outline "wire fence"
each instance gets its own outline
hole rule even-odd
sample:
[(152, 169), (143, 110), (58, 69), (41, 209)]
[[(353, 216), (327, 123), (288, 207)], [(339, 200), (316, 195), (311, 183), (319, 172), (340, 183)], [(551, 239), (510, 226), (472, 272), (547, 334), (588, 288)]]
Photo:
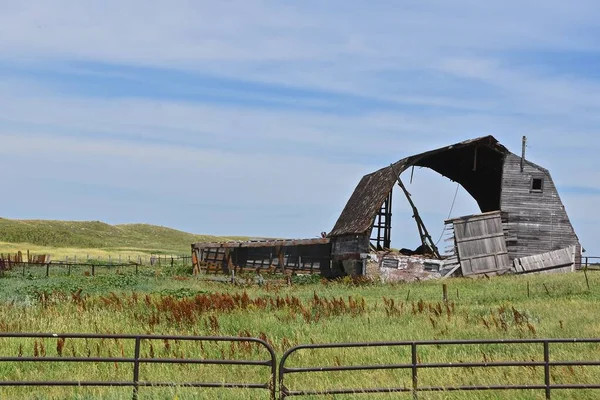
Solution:
[(581, 267), (584, 268), (592, 270), (600, 270), (600, 256), (583, 256), (582, 259), (581, 263)]
[(48, 257), (38, 258), (33, 258), (28, 261), (16, 261), (10, 258), (4, 259), (0, 257), (0, 274), (10, 271), (21, 274), (23, 276), (41, 276), (82, 274), (94, 276), (99, 273), (133, 273), (138, 274), (141, 270), (151, 268), (190, 268), (191, 273), (192, 261), (192, 256), (175, 256), (157, 255), (145, 257), (141, 256), (117, 257), (98, 258), (78, 257), (66, 257), (61, 260), (52, 260)]
[(81, 256), (66, 256), (60, 258), (54, 261), (68, 264), (97, 263), (115, 265), (135, 264), (147, 266), (162, 266), (177, 265), (192, 266), (192, 259), (191, 255), (176, 255), (154, 254), (148, 255), (127, 255), (108, 256), (104, 257), (100, 256), (95, 257), (87, 255), (83, 257)]

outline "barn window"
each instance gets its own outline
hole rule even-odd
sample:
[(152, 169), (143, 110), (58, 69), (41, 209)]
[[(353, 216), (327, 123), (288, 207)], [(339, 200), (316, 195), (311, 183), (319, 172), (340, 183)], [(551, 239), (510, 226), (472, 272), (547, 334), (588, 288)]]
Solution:
[(544, 180), (543, 178), (538, 178), (534, 177), (531, 181), (531, 186), (530, 188), (531, 192), (543, 192), (543, 188)]

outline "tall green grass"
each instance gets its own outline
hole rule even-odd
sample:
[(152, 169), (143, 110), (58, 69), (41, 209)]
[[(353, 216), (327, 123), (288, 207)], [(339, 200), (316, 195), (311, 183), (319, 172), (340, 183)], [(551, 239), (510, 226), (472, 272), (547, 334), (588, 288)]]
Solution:
[[(450, 299), (447, 305), (442, 302), (442, 283), (437, 281), (390, 285), (346, 279), (341, 281), (290, 285), (275, 280), (258, 287), (250, 277), (244, 285), (209, 282), (167, 270), (142, 269), (137, 276), (128, 272), (86, 276), (83, 272), (46, 278), (35, 274), (23, 278), (18, 271), (9, 272), (0, 281), (0, 331), (210, 335), (262, 337), (272, 344), (279, 357), (290, 347), (305, 343), (461, 339), (600, 337), (600, 273), (589, 273), (589, 291), (582, 273), (477, 279), (447, 279)], [(434, 385), (543, 383), (543, 368), (516, 368), (462, 369), (420, 370), (419, 385)], [(477, 346), (422, 347), (419, 351), (420, 362), (473, 362), (543, 359), (541, 346), (481, 345)], [(0, 372), (5, 379), (131, 379), (131, 369), (123, 365), (102, 365), (83, 367), (68, 363), (47, 365), (0, 365)], [(409, 371), (370, 371), (366, 372), (301, 374), (291, 375), (285, 380), (291, 388), (319, 389), (336, 387), (411, 386)], [(289, 358), (290, 366), (354, 365), (410, 362), (408, 349), (368, 348), (359, 350), (306, 351)], [(187, 380), (266, 380), (265, 371), (228, 367), (166, 366), (144, 367), (144, 379), (177, 382)], [(193, 357), (197, 356), (246, 358), (259, 357), (257, 350), (218, 344), (200, 351), (197, 344), (159, 342), (151, 349), (146, 343), (141, 353), (150, 357)], [(243, 399), (268, 398), (267, 392), (179, 388), (165, 389), (141, 388), (139, 398), (204, 398)], [(503, 392), (421, 393), (419, 399), (543, 399), (543, 391)], [(130, 391), (123, 389), (53, 389), (39, 391), (41, 398), (122, 398), (130, 396)], [(557, 367), (552, 370), (553, 383), (596, 383), (600, 381), (600, 367)], [(67, 341), (63, 350), (80, 355), (118, 355), (131, 350), (125, 342), (106, 342), (99, 347), (94, 343)], [(552, 360), (599, 359), (599, 345), (554, 345), (551, 350)], [(1, 340), (0, 356), (35, 355), (35, 343), (31, 340), (14, 341)], [(565, 392), (553, 391), (553, 399), (596, 399), (600, 393), (591, 391)], [(410, 399), (410, 394), (357, 395), (350, 396), (308, 397), (333, 399), (364, 398)], [(0, 398), (17, 398), (25, 389), (6, 388), (0, 390)], [(45, 356), (57, 356), (56, 341), (44, 340)]]

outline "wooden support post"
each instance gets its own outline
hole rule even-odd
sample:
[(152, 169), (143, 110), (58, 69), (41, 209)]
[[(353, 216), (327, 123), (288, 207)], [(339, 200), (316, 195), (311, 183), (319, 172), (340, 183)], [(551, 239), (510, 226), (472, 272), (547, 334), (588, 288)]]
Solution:
[(411, 198), (411, 194), (407, 190), (401, 180), (399, 176), (397, 178), (397, 182), (403, 191), (413, 211), (413, 216), (417, 224), (422, 244), (425, 248), (429, 248), (433, 253), (436, 258), (441, 259), (441, 256), (437, 248), (425, 226), (414, 203)]
[(282, 273), (285, 273), (284, 257), (284, 253), (283, 246), (282, 246), (278, 248), (278, 257), (279, 263), (281, 270)]
[(447, 284), (443, 284), (442, 286), (443, 292), (443, 302), (446, 303), (448, 302), (448, 291)]
[(548, 288), (544, 282), (543, 285), (548, 296), (550, 296), (550, 292)]
[(200, 271), (199, 266), (199, 260), (195, 249), (192, 249), (192, 258), (193, 274), (194, 276), (198, 275)]
[(522, 141), (522, 154), (520, 166), (520, 171), (523, 172), (524, 172), (524, 167), (526, 151), (527, 137), (525, 136), (523, 136)]
[(231, 257), (231, 249), (227, 247), (224, 251), (224, 255), (223, 264), (222, 269), (223, 267), (223, 273), (227, 274), (228, 273), (232, 271), (233, 271)]

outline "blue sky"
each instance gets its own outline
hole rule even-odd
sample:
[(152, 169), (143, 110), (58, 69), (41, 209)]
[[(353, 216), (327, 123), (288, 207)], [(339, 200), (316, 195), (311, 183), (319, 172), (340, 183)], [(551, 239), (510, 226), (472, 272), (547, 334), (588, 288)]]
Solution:
[[(600, 254), (598, 239), (600, 187), (600, 134), (600, 27), (596, 21), (600, 8), (596, 1), (526, 1), (484, 2), (471, 0), (414, 2), (384, 0), (367, 3), (360, 1), (130, 1), (76, 2), (68, 0), (0, 2), (0, 166), (4, 196), (0, 196), (0, 215), (9, 218), (100, 220), (112, 223), (147, 222), (199, 233), (310, 238), (330, 229), (361, 176), (406, 156), (474, 137), (491, 134), (518, 154), (522, 134), (529, 137), (528, 158), (550, 170), (572, 221), (588, 254)], [(455, 185), (427, 170), (417, 170), (410, 189), (434, 237), (440, 234), (454, 195)], [(393, 241), (397, 247), (416, 247), (418, 240), (406, 201), (396, 200)], [(478, 212), (474, 201), (461, 189), (452, 216)]]

